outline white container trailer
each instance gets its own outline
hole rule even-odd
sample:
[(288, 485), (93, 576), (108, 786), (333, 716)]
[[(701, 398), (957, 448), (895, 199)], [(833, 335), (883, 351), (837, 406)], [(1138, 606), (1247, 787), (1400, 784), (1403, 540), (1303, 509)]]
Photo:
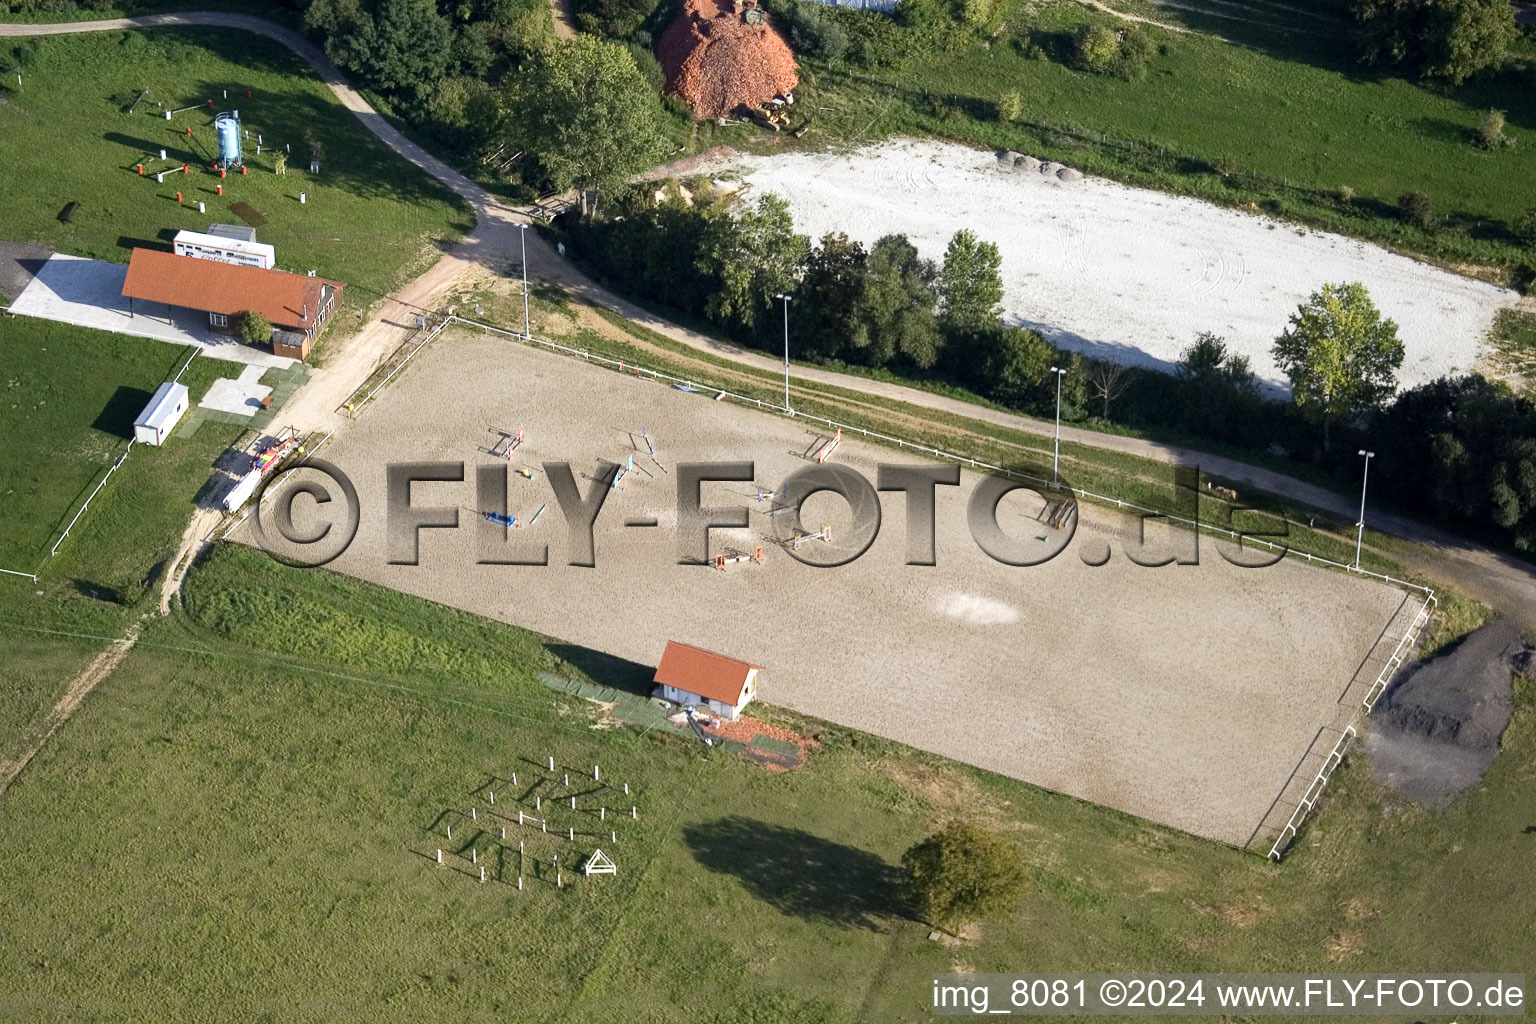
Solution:
[(155, 446), (161, 445), (189, 406), (189, 396), (187, 388), (180, 383), (165, 382), (157, 390), (149, 403), (134, 422), (134, 437), (136, 441)]
[(262, 269), (273, 269), (275, 262), (275, 248), (267, 244), (219, 235), (183, 230), (177, 232), (173, 240), (173, 251), (178, 255), (232, 264), (256, 267)]

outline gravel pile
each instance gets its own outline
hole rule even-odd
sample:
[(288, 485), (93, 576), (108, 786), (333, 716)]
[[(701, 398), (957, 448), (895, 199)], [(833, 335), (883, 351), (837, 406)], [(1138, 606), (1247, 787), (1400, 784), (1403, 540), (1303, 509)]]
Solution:
[(1475, 785), (1498, 753), (1501, 738), (1512, 714), (1512, 674), (1530, 661), (1517, 630), (1504, 620), (1496, 620), (1479, 628), (1434, 657), (1405, 669), (1373, 709), (1369, 742), (1373, 772), (1378, 780), (1411, 799), (1441, 806), (1451, 797)]
[(677, 17), (664, 31), (656, 52), (667, 78), (667, 91), (684, 98), (698, 119), (722, 117), (758, 105), (794, 89), (798, 81), (796, 61), (786, 40), (765, 21), (750, 25), (744, 18), (744, 9), (731, 0), (685, 0)]

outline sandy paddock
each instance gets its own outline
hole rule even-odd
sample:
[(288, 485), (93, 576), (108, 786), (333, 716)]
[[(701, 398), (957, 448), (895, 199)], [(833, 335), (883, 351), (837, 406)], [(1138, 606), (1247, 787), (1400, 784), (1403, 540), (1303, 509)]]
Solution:
[(868, 246), (885, 234), (904, 231), (923, 255), (939, 261), (953, 232), (966, 227), (1000, 248), (1006, 317), (1035, 328), (1066, 348), (1117, 361), (1168, 370), (1202, 330), (1225, 336), (1234, 351), (1250, 356), (1253, 370), (1273, 388), (1290, 388), (1271, 356), (1271, 347), (1299, 303), (1326, 282), (1363, 281), (1383, 314), (1397, 320), (1406, 351), (1398, 382), (1404, 389), (1475, 365), (1496, 310), (1519, 299), (1514, 292), (1450, 273), (1367, 243), (1208, 203), (1094, 178), (1065, 183), (1030, 171), (1003, 172), (994, 153), (939, 141), (899, 140), (850, 150), (740, 158), (735, 165), (757, 192), (776, 192), (789, 203), (798, 230), (818, 239), (826, 232), (841, 231)]
[[(762, 699), (1220, 840), (1246, 843), (1322, 725), (1331, 721), (1347, 684), (1405, 597), (1398, 589), (1290, 562), (1257, 571), (1231, 567), (1207, 540), (1199, 566), (1139, 568), (1121, 554), (1122, 519), (1093, 509), (1064, 553), (1044, 565), (1019, 569), (992, 561), (972, 542), (963, 513), (976, 476), (938, 492), (936, 567), (905, 566), (905, 505), (900, 493), (884, 494), (880, 535), (862, 558), (836, 569), (806, 567), (775, 545), (765, 508), (748, 484), (706, 483), (704, 504), (743, 504), (752, 510), (749, 533), (715, 533), (712, 551), (765, 546), (763, 565), (677, 565), (675, 477), (645, 457), (639, 429), (646, 426), (668, 471), (682, 461), (755, 460), (758, 481), (771, 488), (800, 466), (817, 433), (812, 425), (607, 371), (515, 343), (455, 329), (446, 334), (320, 452), (355, 481), (364, 511), (358, 536), (332, 569), (642, 663), (654, 664), (668, 638), (697, 644), (764, 665)], [(566, 528), (546, 479), (511, 476), (509, 508), (526, 520), (542, 503), (551, 505), (536, 525), (516, 535), (550, 544), (549, 567), (476, 566), (475, 464), (491, 464), (489, 426), (528, 431), (517, 465), (568, 460), (584, 489), (599, 457), (622, 463), (639, 448), (640, 471), (605, 504), (596, 524), (596, 568), (566, 566)], [(460, 506), (461, 529), (423, 531), (419, 566), (386, 565), (383, 496), (387, 461), (464, 459), (467, 482), (417, 484), (415, 504)], [(833, 458), (874, 481), (878, 462), (914, 462), (850, 438)], [(806, 526), (832, 525), (834, 541), (847, 536), (846, 505), (823, 494), (807, 504)], [(1000, 519), (1011, 534), (1032, 543), (1043, 531), (1019, 496), (1008, 497)], [(1109, 541), (1116, 551), (1106, 566), (1090, 568), (1080, 555)], [(626, 519), (656, 517), (658, 528), (625, 527)]]

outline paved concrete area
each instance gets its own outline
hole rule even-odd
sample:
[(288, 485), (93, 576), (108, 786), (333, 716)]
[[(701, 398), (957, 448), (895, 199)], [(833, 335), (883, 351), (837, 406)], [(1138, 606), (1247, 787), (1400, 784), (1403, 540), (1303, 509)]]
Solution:
[(199, 402), (200, 407), (238, 415), (254, 415), (262, 411), (264, 399), (272, 393), (272, 388), (258, 383), (267, 368), (259, 365), (250, 365), (243, 370), (237, 379), (222, 378), (214, 382)]
[(161, 304), (127, 300), (120, 294), (127, 271), (127, 265), (57, 254), (35, 269), (33, 278), (13, 301), (10, 312), (199, 348), (203, 355), (265, 367), (287, 367), (294, 361), (243, 344), (233, 336), (217, 334), (209, 328), (204, 314)]

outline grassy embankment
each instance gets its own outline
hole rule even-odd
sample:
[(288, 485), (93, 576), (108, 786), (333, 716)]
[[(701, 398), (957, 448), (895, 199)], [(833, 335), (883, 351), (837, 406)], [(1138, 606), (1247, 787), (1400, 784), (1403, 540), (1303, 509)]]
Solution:
[[(1523, 684), (1504, 753), (1481, 785), (1442, 812), (1411, 806), (1378, 787), (1360, 761), (1347, 766), (1283, 866), (844, 729), (764, 708), (770, 720), (819, 735), (824, 748), (787, 776), (658, 731), (593, 729), (597, 707), (540, 685), (540, 671), (623, 686), (638, 673), (540, 637), (324, 572), (289, 571), (248, 550), (224, 547), (190, 576), (184, 611), (156, 625), (0, 803), (0, 828), (13, 837), (0, 855), (11, 898), (0, 905), (0, 927), (20, 954), (0, 959), (0, 1012), (38, 1017), (66, 1004), (82, 1019), (147, 1015), (168, 1021), (198, 1018), (210, 1003), (302, 1020), (366, 1012), (377, 1020), (451, 1015), (460, 1020), (813, 1021), (924, 1020), (929, 974), (948, 970), (1525, 970), (1536, 933), (1521, 900), (1509, 898), (1530, 854), (1536, 732), (1532, 687)], [(642, 813), (611, 846), (621, 873), (556, 891), (530, 864), (574, 849), (530, 830), (523, 892), (504, 882), (481, 883), (453, 852), (473, 842), (493, 874), (516, 871), (516, 844), (463, 823), (443, 837), (442, 811), (487, 806), (481, 785), (553, 754), (562, 769), (601, 763), (606, 780), (631, 782)], [(1032, 867), (1032, 889), (1018, 911), (954, 946), (931, 942), (892, 891), (899, 853), (937, 823), (956, 814), (981, 819), (1020, 843)]]

